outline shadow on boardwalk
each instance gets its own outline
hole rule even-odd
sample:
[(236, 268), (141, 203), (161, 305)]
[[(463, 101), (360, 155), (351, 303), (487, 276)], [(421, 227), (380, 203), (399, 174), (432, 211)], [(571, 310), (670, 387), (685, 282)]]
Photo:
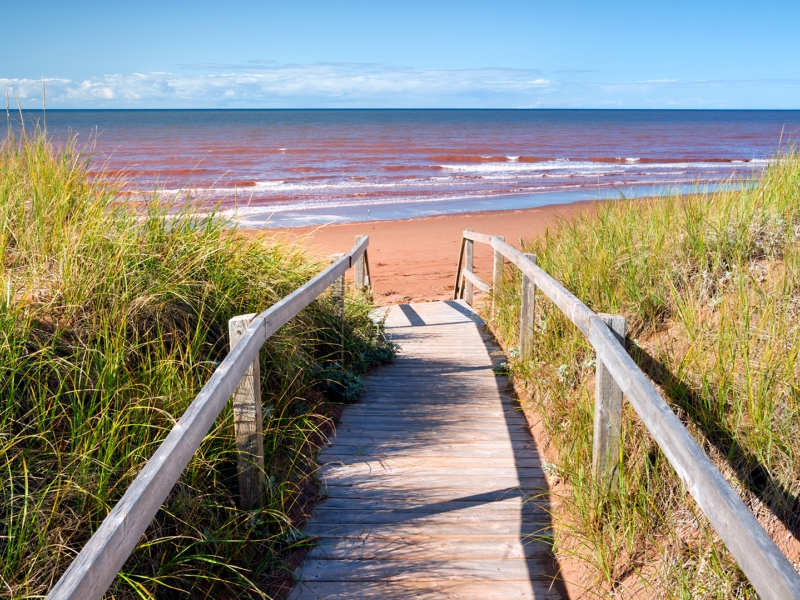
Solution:
[(494, 375), (493, 366), (503, 360), (480, 320), (464, 303), (454, 301), (392, 307), (386, 329), (402, 350), (396, 362), (369, 376), (361, 402), (345, 410), (335, 438), (321, 453), (319, 474), (328, 498), (317, 507), (306, 531), (319, 540), (296, 574), (300, 580), (291, 598), (567, 598), (566, 588), (558, 577), (558, 565), (551, 552), (551, 523), (546, 481), (537, 449), (506, 378)]

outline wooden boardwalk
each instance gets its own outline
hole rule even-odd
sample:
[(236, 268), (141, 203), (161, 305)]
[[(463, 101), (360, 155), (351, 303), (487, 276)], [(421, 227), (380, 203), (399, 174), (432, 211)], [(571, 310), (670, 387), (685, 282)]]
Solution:
[(503, 377), (496, 376), (492, 365), (504, 360), (484, 332), (481, 320), (463, 300), (392, 306), (387, 317), (387, 333), (402, 347), (396, 362), (369, 375), (360, 403), (346, 408), (336, 435), (320, 454), (320, 477), (327, 499), (317, 507), (305, 532), (319, 540), (296, 573), (299, 582), (290, 597), (295, 600), (354, 598), (522, 598), (565, 598), (563, 585), (554, 581), (555, 567), (546, 539), (550, 525), (546, 498), (537, 497), (547, 488), (533, 440)]

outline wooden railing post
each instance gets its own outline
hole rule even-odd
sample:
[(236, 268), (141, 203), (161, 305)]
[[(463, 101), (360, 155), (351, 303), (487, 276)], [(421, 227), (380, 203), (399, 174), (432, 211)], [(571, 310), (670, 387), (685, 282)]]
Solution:
[[(520, 357), (522, 361), (530, 360), (533, 351), (535, 306), (535, 283), (527, 274), (523, 273), (522, 280), (521, 308), (520, 317)], [(537, 255), (525, 253), (525, 257), (535, 264), (537, 261)]]
[(466, 239), (462, 236), (460, 248), (459, 252), (458, 257), (454, 287), (454, 292), (453, 299), (458, 300), (460, 296), (460, 292), (462, 284), (463, 277), (462, 276), (462, 269), (465, 245)]
[(371, 301), (373, 297), (372, 292), (371, 279), (371, 275), (368, 255), (368, 251), (365, 249), (363, 256), (365, 271), (364, 283), (365, 287), (364, 289), (368, 296)]
[[(333, 282), (330, 287), (332, 296), (334, 303), (338, 309), (338, 317), (340, 324), (340, 341), (341, 347), (340, 360), (343, 365), (344, 359), (344, 332), (345, 310), (345, 276), (343, 275)], [(333, 264), (344, 256), (342, 252), (330, 256), (331, 264)]]
[[(362, 254), (356, 261), (354, 267), (354, 281), (356, 289), (361, 293), (368, 284), (366, 280), (365, 258), (365, 254)], [(356, 235), (354, 244), (356, 245), (366, 236), (360, 235)]]
[[(240, 508), (247, 510), (254, 510), (262, 507), (265, 487), (262, 412), (261, 400), (259, 360), (257, 356), (240, 381), (233, 394), (233, 406), (235, 437), (237, 449), (237, 467), (239, 488)], [(235, 317), (229, 320), (230, 347), (234, 348), (256, 315), (249, 314)]]
[[(504, 267), (505, 259), (502, 253), (494, 249), (493, 279), (492, 292), (492, 312), (494, 313), (498, 303), (497, 295), (502, 285), (504, 273)], [(504, 236), (496, 236), (500, 241), (505, 241)]]
[[(465, 246), (465, 269), (471, 272), (473, 271), (474, 255), (474, 241), (467, 239)], [(464, 283), (464, 297), (467, 303), (472, 306), (474, 301), (473, 294), (473, 285), (471, 281), (467, 280)], [(472, 231), (474, 230), (468, 229), (465, 231)]]
[[(621, 430), (622, 402), (622, 391), (599, 357), (596, 361), (596, 383), (594, 421), (593, 454), (593, 472), (597, 482), (601, 482), (607, 485), (613, 483), (617, 476)], [(619, 315), (599, 314), (598, 316), (612, 331), (617, 339), (624, 347), (625, 333), (625, 318)]]

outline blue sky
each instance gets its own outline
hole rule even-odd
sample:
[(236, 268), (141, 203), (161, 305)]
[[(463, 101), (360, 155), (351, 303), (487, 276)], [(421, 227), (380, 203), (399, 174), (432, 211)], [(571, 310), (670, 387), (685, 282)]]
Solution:
[(2, 0), (3, 29), (0, 38), (0, 85), (28, 107), (40, 104), (41, 77), (45, 77), (50, 108), (343, 107), (800, 108), (800, 1), (778, 1), (566, 2), (380, 1), (230, 1), (62, 2)]

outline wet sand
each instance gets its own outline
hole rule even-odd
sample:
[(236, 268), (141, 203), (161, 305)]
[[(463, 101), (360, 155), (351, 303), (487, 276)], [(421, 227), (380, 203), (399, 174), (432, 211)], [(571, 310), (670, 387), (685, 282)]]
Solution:
[[(506, 241), (516, 248), (520, 248), (520, 239), (527, 240), (540, 236), (560, 218), (570, 219), (575, 214), (591, 210), (596, 202), (582, 202), (568, 205), (556, 205), (524, 210), (492, 211), (392, 221), (381, 221), (335, 224), (312, 228), (297, 228), (264, 230), (263, 235), (277, 234), (301, 243), (317, 254), (328, 255), (349, 250), (352, 246), (356, 235), (367, 235), (371, 238), (368, 252), (375, 300), (383, 305), (412, 301), (428, 301), (452, 298), (455, 274), (462, 231), (469, 228), (482, 233), (504, 236)], [(491, 280), (492, 266), (492, 249), (485, 244), (475, 243), (475, 273), (486, 281)]]

